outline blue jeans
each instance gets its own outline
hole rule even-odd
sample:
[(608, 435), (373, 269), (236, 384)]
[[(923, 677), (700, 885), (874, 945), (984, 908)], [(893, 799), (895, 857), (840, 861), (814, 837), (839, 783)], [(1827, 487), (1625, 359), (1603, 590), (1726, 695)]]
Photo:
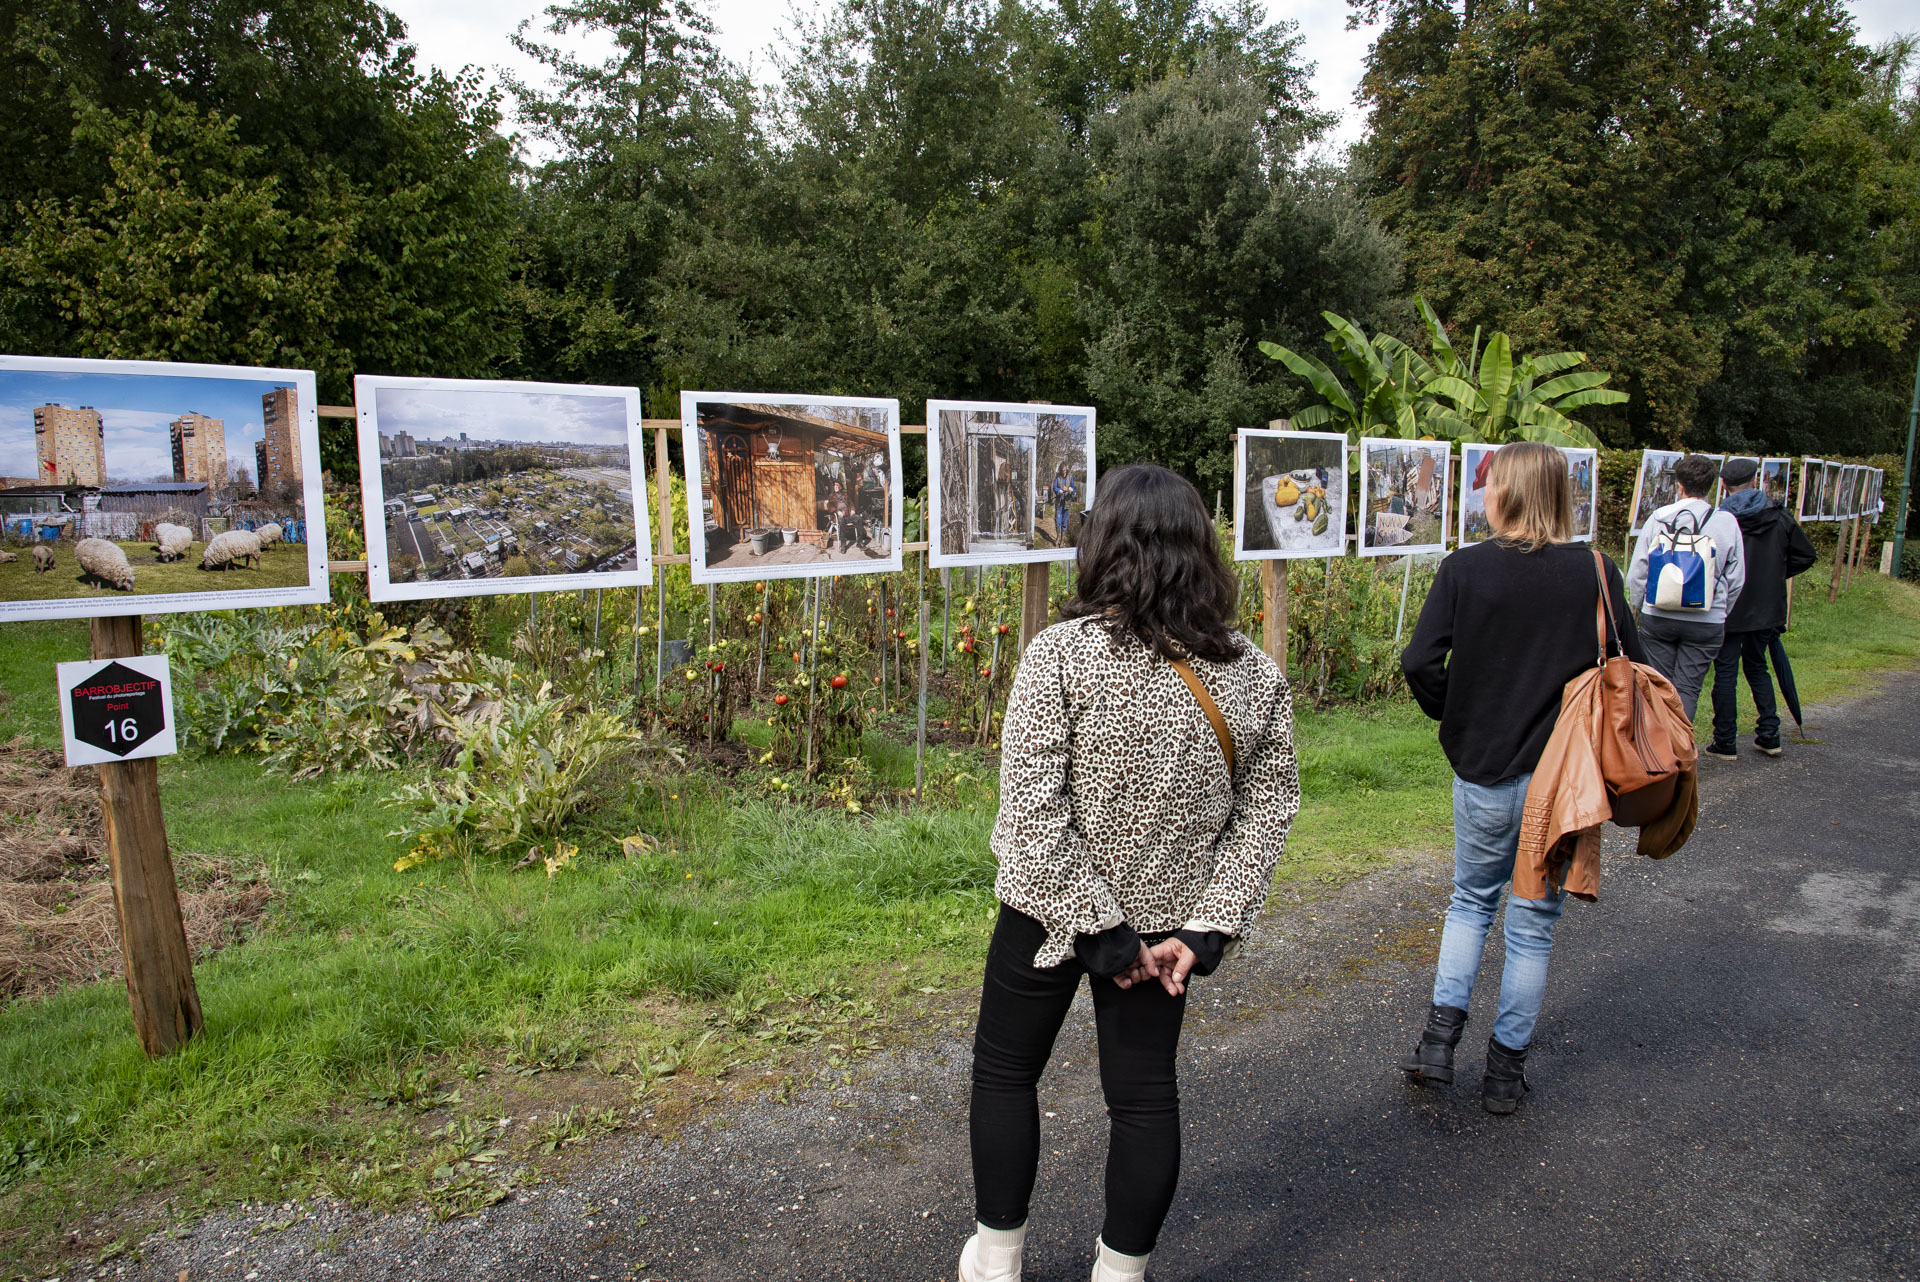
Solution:
[[(1434, 1004), (1468, 1009), (1488, 933), (1513, 872), (1529, 775), (1492, 786), (1477, 785), (1455, 777), (1454, 812), (1456, 842), (1454, 888), (1442, 936), (1433, 997)], [(1524, 1049), (1530, 1044), (1545, 992), (1548, 956), (1565, 897), (1562, 891), (1539, 901), (1510, 896), (1504, 925), (1505, 955), (1498, 1012), (1492, 1035), (1510, 1049)]]

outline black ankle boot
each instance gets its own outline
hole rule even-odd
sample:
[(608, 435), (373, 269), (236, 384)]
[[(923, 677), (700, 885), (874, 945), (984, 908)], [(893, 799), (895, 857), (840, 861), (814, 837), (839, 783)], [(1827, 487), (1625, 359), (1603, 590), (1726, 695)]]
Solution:
[(1468, 1014), (1466, 1010), (1451, 1006), (1433, 1005), (1420, 1041), (1411, 1053), (1400, 1061), (1399, 1067), (1415, 1079), (1450, 1084), (1454, 1079), (1453, 1064), (1454, 1050), (1461, 1036)]
[(1490, 1037), (1488, 1045), (1486, 1068), (1483, 1084), (1483, 1105), (1487, 1112), (1501, 1115), (1514, 1113), (1529, 1089), (1524, 1074), (1526, 1048), (1512, 1049)]

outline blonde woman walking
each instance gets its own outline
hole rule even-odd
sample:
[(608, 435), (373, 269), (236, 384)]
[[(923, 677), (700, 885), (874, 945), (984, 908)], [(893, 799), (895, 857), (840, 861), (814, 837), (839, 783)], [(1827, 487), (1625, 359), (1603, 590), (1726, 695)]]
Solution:
[(1036, 1086), (1083, 975), (1091, 976), (1102, 1085), (1110, 1120), (1104, 1224), (1095, 1248), (1094, 1282), (1141, 1280), (1178, 1183), (1180, 1134), (1175, 1058), (1190, 978), (1209, 974), (1261, 908), (1299, 800), (1288, 685), (1271, 659), (1232, 629), (1237, 582), (1220, 557), (1210, 516), (1194, 486), (1162, 467), (1135, 464), (1102, 478), (1097, 506), (1087, 514), (1078, 553), (1078, 595), (1065, 607), (1066, 620), (1035, 637), (1020, 665), (1004, 726), (1001, 807), (992, 838), (1001, 908), (987, 959), (975, 1045), (970, 1129), (978, 1230), (960, 1253), (960, 1282), (1012, 1282), (1019, 1278), (1041, 1140)]
[[(1528, 785), (1559, 717), (1563, 687), (1595, 662), (1600, 582), (1591, 546), (1572, 541), (1572, 497), (1565, 456), (1545, 444), (1519, 443), (1496, 450), (1489, 466), (1486, 507), (1495, 538), (1454, 552), (1442, 562), (1401, 664), (1422, 710), (1439, 722), (1439, 740), (1454, 770), (1455, 876), (1442, 937), (1429, 1019), (1418, 1046), (1398, 1065), (1414, 1082), (1452, 1083), (1454, 1051), (1464, 1029), (1487, 935), (1512, 878)], [(1482, 1104), (1490, 1113), (1512, 1113), (1527, 1089), (1523, 1066), (1544, 997), (1549, 953), (1565, 895), (1556, 890), (1543, 900), (1508, 897), (1504, 930), (1505, 954), (1498, 1007), (1487, 1048)], [(1605, 581), (1624, 652), (1637, 663), (1645, 660), (1618, 568), (1608, 560)]]

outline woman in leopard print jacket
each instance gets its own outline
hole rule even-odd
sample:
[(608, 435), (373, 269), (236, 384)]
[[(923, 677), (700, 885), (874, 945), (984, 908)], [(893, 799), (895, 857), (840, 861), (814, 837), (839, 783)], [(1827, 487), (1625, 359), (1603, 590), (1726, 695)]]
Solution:
[[(1110, 1132), (1105, 1219), (1094, 1282), (1141, 1279), (1178, 1181), (1179, 1123), (1175, 1058), (1189, 974), (1206, 975), (1247, 931), (1265, 898), (1299, 799), (1289, 687), (1272, 660), (1231, 628), (1237, 590), (1200, 495), (1188, 482), (1162, 467), (1135, 464), (1102, 478), (1096, 506), (1087, 516), (1078, 553), (1079, 591), (1063, 622), (1036, 636), (1021, 660), (1003, 730), (1001, 808), (992, 836), (1001, 912), (989, 950), (976, 1038), (970, 1125), (979, 1230), (961, 1252), (961, 1282), (1018, 1280), (1039, 1147), (1037, 1083), (1083, 974), (1090, 974)], [(1231, 751), (1175, 663), (1184, 660), (1224, 723)]]

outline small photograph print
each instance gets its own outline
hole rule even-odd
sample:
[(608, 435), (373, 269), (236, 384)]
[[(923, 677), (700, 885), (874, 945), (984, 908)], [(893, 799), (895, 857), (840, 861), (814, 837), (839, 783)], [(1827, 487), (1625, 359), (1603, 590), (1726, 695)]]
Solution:
[(1644, 449), (1642, 463), (1637, 476), (1629, 534), (1637, 536), (1646, 525), (1653, 512), (1680, 499), (1679, 485), (1673, 476), (1673, 467), (1684, 455), (1680, 452)]
[(597, 587), (639, 587), (653, 581), (638, 390), (629, 388), (495, 381), (359, 376), (355, 386), (371, 600), (425, 599)]
[(1850, 519), (1861, 514), (1862, 492), (1866, 469), (1859, 466), (1847, 466), (1843, 472), (1842, 486), (1839, 516)]
[(1486, 506), (1488, 476), (1493, 455), (1500, 447), (1496, 445), (1468, 443), (1461, 446), (1460, 516), (1458, 538), (1459, 546), (1464, 547), (1490, 539), (1493, 534)]
[(1296, 432), (1268, 429), (1241, 429), (1238, 439), (1235, 533), (1236, 559), (1281, 559), (1340, 556), (1344, 551), (1347, 535), (1347, 444), (1344, 434)]
[(141, 614), (321, 603), (328, 597), (314, 374), (304, 371), (186, 364), (0, 356), (0, 620)]
[(903, 520), (898, 400), (756, 393), (682, 392), (681, 403), (688, 481), (692, 578), (696, 583), (777, 577), (800, 577), (900, 570)]
[(1071, 558), (1075, 553), (1084, 516), (1093, 501), (1095, 413), (1092, 407), (939, 400), (927, 401), (928, 427), (936, 434), (928, 453), (932, 566), (1032, 562)]
[(1824, 466), (1824, 473), (1820, 498), (1822, 520), (1839, 520), (1846, 465), (1829, 461)]
[(1796, 516), (1803, 523), (1819, 520), (1820, 491), (1822, 487), (1824, 475), (1824, 461), (1816, 458), (1802, 459), (1796, 511)]
[(1559, 447), (1567, 460), (1572, 491), (1573, 511), (1573, 541), (1592, 541), (1597, 529), (1597, 503), (1598, 451), (1590, 448)]
[(1881, 515), (1884, 511), (1884, 470), (1876, 468), (1872, 473), (1869, 486), (1869, 498), (1870, 506), (1869, 511), (1876, 516)]
[(1444, 551), (1448, 512), (1447, 474), (1451, 448), (1449, 442), (1361, 438), (1361, 496), (1359, 550), (1363, 557)]
[(1773, 503), (1783, 508), (1787, 507), (1791, 472), (1791, 460), (1786, 458), (1761, 458), (1759, 462), (1758, 481), (1762, 490)]

